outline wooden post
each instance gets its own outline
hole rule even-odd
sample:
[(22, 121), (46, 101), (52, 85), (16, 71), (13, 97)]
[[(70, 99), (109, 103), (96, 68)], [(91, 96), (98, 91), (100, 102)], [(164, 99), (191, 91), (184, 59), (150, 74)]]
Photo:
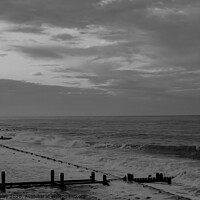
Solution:
[(127, 181), (129, 181), (130, 177), (129, 173), (128, 175), (127, 173)]
[(160, 177), (160, 181), (163, 181), (163, 174), (161, 172), (159, 176)]
[(132, 182), (134, 179), (134, 175), (132, 173), (130, 177), (131, 179)]
[(107, 176), (105, 175), (103, 175), (103, 185), (105, 185), (109, 186), (107, 179)]
[(127, 180), (130, 182), (132, 182), (134, 178), (133, 174), (127, 174)]
[(149, 177), (148, 180), (149, 184), (150, 183), (152, 182), (152, 178)]
[(54, 170), (51, 170), (51, 186), (55, 185), (54, 184)]
[(90, 177), (91, 181), (93, 181), (94, 183), (95, 179), (95, 172), (91, 172), (91, 176)]
[(167, 177), (167, 183), (170, 184), (171, 184), (171, 177)]
[(5, 185), (5, 180), (6, 182), (5, 175), (5, 171), (2, 171), (1, 175), (2, 183), (2, 187), (1, 185), (2, 189), (1, 187), (2, 192), (6, 192)]
[(156, 181), (159, 181), (160, 179), (160, 174), (158, 173), (156, 173)]
[(63, 189), (65, 188), (64, 183), (64, 173), (60, 173), (60, 188)]

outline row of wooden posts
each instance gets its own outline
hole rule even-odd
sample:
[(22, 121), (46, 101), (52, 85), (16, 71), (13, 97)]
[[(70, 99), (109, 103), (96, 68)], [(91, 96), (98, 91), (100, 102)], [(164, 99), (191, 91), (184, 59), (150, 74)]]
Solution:
[[(60, 160), (46, 156), (37, 154), (38, 153), (34, 153), (20, 149), (15, 148), (11, 147), (1, 144), (0, 145), (1, 147), (9, 149), (15, 151), (23, 153), (32, 155), (38, 157), (49, 160), (56, 162), (57, 162), (70, 165), (71, 166), (73, 166), (77, 168), (81, 168), (87, 170), (93, 171), (97, 173), (104, 173), (98, 170), (92, 169), (91, 168), (82, 166), (65, 161), (61, 160)], [(111, 174), (106, 173), (107, 175), (111, 175), (112, 176)]]
[(28, 182), (14, 182), (6, 183), (6, 175), (4, 170), (1, 174), (1, 180), (0, 191), (2, 192), (6, 192), (6, 189), (13, 188), (21, 188), (38, 187), (45, 186), (58, 187), (61, 189), (66, 189), (66, 185), (71, 185), (88, 184), (98, 184), (109, 185), (109, 180), (108, 180), (106, 175), (103, 175), (103, 179), (104, 180), (100, 181), (95, 180), (95, 172), (91, 172), (91, 175), (89, 179), (85, 179), (69, 180), (65, 180), (64, 177), (64, 173), (60, 173), (60, 179), (59, 181), (55, 181), (55, 175), (54, 170), (51, 170), (51, 179), (50, 181), (46, 181)]
[(162, 173), (156, 173), (156, 177), (152, 177), (150, 176), (147, 178), (134, 178), (134, 175), (132, 174), (127, 174), (127, 176), (125, 176), (123, 180), (126, 181), (131, 182), (135, 181), (134, 182), (142, 183), (146, 183), (161, 182), (165, 182), (169, 184), (171, 184), (171, 182), (174, 177), (164, 177)]

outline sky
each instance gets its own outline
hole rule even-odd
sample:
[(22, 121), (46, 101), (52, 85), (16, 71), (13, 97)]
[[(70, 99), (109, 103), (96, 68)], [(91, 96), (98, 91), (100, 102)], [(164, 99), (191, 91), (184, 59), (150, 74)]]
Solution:
[(200, 0), (55, 0), (0, 0), (0, 116), (24, 116), (59, 115), (63, 116), (90, 115), (200, 115), (200, 25)]

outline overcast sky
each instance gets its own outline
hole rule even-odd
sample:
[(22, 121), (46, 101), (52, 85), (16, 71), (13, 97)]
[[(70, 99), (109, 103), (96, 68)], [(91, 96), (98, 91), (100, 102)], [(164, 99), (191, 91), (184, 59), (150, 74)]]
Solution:
[(200, 0), (194, 0), (0, 0), (0, 115), (143, 115), (200, 114)]

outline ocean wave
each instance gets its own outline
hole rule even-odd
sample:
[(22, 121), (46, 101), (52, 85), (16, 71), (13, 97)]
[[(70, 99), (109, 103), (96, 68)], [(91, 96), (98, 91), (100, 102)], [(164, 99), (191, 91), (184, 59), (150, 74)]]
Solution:
[(14, 141), (18, 142), (31, 144), (34, 145), (45, 145), (49, 146), (60, 145), (58, 144), (62, 143), (63, 139), (61, 137), (55, 136), (47, 136), (38, 134), (32, 135), (32, 133), (28, 132), (27, 133), (23, 132), (20, 133), (15, 135), (13, 135), (12, 139), (13, 143)]
[(119, 144), (105, 143), (98, 143), (96, 144), (92, 147), (99, 148), (105, 148), (120, 149), (137, 149), (141, 147), (140, 145), (130, 144)]
[(172, 155), (183, 157), (195, 159), (200, 159), (200, 148), (198, 146), (182, 145), (145, 145), (141, 147), (140, 150), (151, 153), (156, 153)]
[(70, 141), (65, 147), (66, 148), (79, 148), (88, 147), (89, 145), (89, 144), (82, 140), (72, 140), (74, 141)]
[(95, 144), (94, 147), (97, 148), (109, 148), (116, 149), (133, 150), (137, 150), (149, 153), (165, 154), (174, 155), (191, 158), (200, 159), (200, 148), (199, 146), (181, 145), (168, 145), (150, 144), (141, 145), (131, 144), (120, 144), (102, 143), (99, 144)]

